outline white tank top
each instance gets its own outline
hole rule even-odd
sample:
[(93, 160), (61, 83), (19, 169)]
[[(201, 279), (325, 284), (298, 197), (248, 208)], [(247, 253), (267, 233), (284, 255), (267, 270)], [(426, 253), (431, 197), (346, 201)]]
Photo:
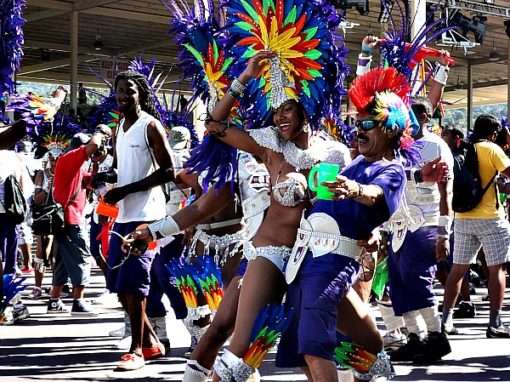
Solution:
[[(118, 187), (138, 181), (145, 178), (157, 170), (158, 167), (155, 161), (153, 152), (149, 145), (147, 135), (147, 126), (152, 120), (161, 126), (161, 123), (143, 110), (140, 118), (131, 126), (127, 132), (123, 131), (124, 120), (121, 121), (118, 130), (116, 142), (116, 147), (118, 178), (117, 183)], [(162, 189), (159, 185), (149, 190), (133, 193), (129, 195), (118, 203), (119, 209), (119, 213), (116, 222), (121, 223), (126, 223), (136, 221), (151, 221), (164, 218), (165, 214), (165, 197)]]

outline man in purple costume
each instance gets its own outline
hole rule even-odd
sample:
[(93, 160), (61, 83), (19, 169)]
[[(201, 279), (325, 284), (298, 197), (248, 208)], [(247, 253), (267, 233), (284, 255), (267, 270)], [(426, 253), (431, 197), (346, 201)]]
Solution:
[[(372, 338), (361, 344), (370, 352), (379, 353), (382, 348), (382, 340), (373, 323), (364, 319), (359, 313), (362, 308), (361, 300), (353, 298), (347, 292), (358, 276), (361, 267), (359, 261), (361, 247), (357, 244), (370, 238), (372, 230), (388, 220), (398, 208), (402, 199), (406, 176), (403, 167), (395, 157), (396, 151), (401, 145), (403, 136), (409, 139), (410, 121), (408, 104), (392, 91), (375, 89), (375, 78), (384, 77), (385, 83), (405, 82), (404, 78), (391, 69), (376, 69), (356, 79), (349, 93), (349, 97), (358, 110), (360, 119), (357, 132), (360, 156), (337, 177), (336, 182), (324, 182), (334, 194), (333, 200), (319, 200), (302, 221), (287, 271), (287, 281), (291, 282), (287, 295), (287, 305), (295, 310), (293, 321), (288, 331), (284, 333), (278, 350), (277, 367), (302, 367), (310, 380), (319, 381), (337, 381), (338, 377), (333, 359), (337, 327), (354, 339), (362, 337), (361, 331), (369, 331)], [(342, 317), (337, 317), (338, 305), (351, 309), (345, 312), (356, 319), (342, 321)], [(372, 370), (365, 375), (355, 372), (355, 378), (370, 378), (375, 375)], [(305, 253), (299, 270), (299, 253)], [(436, 160), (427, 170), (435, 166)]]

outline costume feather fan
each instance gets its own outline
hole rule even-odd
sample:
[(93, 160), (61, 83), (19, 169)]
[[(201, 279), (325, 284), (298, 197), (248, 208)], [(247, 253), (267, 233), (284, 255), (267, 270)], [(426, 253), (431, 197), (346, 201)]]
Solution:
[(276, 87), (283, 86), (287, 98), (297, 100), (304, 106), (313, 127), (318, 128), (322, 116), (327, 114), (332, 103), (339, 105), (341, 95), (344, 94), (343, 79), (348, 70), (345, 61), (345, 50), (341, 37), (335, 34), (341, 20), (334, 7), (327, 1), (315, 0), (311, 1), (299, 0), (233, 0), (223, 2), (227, 8), (227, 28), (232, 54), (236, 57), (241, 67), (245, 67), (248, 60), (260, 51), (269, 50), (277, 54), (277, 61), (269, 60), (262, 65), (260, 77), (250, 82), (242, 103), (250, 114), (246, 124), (250, 127), (262, 127), (271, 122), (272, 108), (271, 100)]
[(14, 93), (14, 74), (20, 68), (20, 64), (23, 54), (22, 46), (24, 42), (23, 27), (25, 23), (23, 16), (23, 9), (26, 5), (25, 0), (0, 0), (0, 97), (5, 93), (10, 94)]

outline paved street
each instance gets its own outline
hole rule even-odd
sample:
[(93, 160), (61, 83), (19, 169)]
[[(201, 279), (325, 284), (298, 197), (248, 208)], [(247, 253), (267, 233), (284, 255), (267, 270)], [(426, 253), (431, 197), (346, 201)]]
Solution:
[[(168, 324), (172, 350), (169, 356), (151, 362), (143, 369), (133, 372), (113, 372), (115, 366), (123, 352), (110, 348), (118, 340), (108, 336), (108, 332), (119, 327), (122, 320), (121, 310), (115, 302), (97, 306), (103, 313), (97, 318), (73, 318), (69, 315), (46, 315), (46, 300), (24, 300), (31, 313), (31, 317), (18, 326), (0, 327), (0, 382), (15, 381), (103, 381), (111, 380), (148, 381), (181, 381), (185, 363), (183, 355), (189, 344), (189, 337), (182, 323), (169, 316)], [(441, 362), (433, 366), (396, 365), (397, 381), (510, 381), (510, 339), (488, 339), (484, 336), (488, 317), (488, 302), (481, 302), (485, 289), (477, 289), (477, 295), (473, 296), (478, 312), (476, 319), (455, 320), (461, 335), (450, 336), (453, 352)], [(262, 381), (302, 381), (307, 380), (299, 370), (279, 370), (274, 367), (274, 354), (271, 353), (261, 369)], [(87, 298), (94, 298), (105, 287), (95, 268), (92, 286), (87, 291)], [(510, 292), (507, 288), (504, 320), (510, 323)], [(29, 277), (26, 282), (33, 286), (33, 278)], [(63, 299), (70, 306), (71, 299)], [(49, 274), (45, 281), (49, 282)]]

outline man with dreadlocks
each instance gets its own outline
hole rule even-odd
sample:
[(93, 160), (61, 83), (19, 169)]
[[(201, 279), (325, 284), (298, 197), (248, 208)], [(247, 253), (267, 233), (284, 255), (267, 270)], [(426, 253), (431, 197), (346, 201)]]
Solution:
[(165, 196), (162, 188), (158, 186), (174, 179), (171, 150), (167, 141), (165, 131), (160, 121), (160, 116), (155, 106), (155, 96), (144, 75), (133, 71), (119, 73), (114, 82), (117, 103), (123, 116), (115, 135), (115, 147), (113, 167), (106, 182), (116, 183), (116, 187), (109, 191), (104, 197), (105, 203), (118, 204), (119, 213), (113, 230), (121, 236), (111, 236), (108, 260), (109, 271), (107, 277), (108, 288), (118, 293), (122, 305), (128, 314), (131, 324), (132, 340), (129, 352), (121, 357), (121, 361), (118, 365), (118, 370), (134, 370), (143, 367), (146, 359), (164, 355), (165, 348), (157, 338), (146, 315), (146, 298), (149, 292), (150, 278), (149, 274), (155, 254), (150, 250), (138, 256), (125, 255), (121, 250), (122, 237), (135, 230), (138, 225), (160, 219), (165, 216)]

